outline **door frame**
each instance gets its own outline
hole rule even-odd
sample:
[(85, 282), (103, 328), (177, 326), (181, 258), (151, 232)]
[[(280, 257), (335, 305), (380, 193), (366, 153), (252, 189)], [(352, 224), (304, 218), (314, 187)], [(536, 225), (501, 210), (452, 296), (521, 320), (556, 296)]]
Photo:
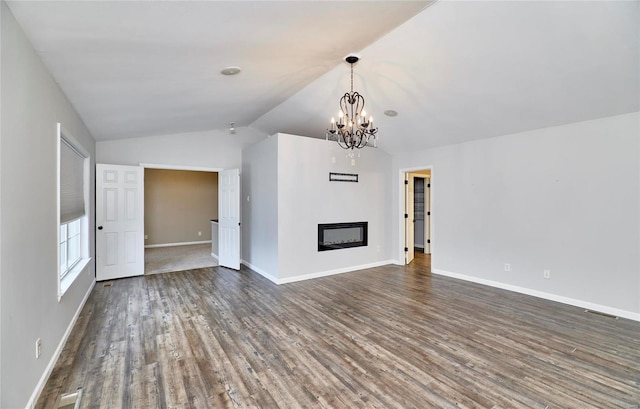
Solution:
[[(179, 165), (168, 165), (162, 164), (144, 163), (140, 163), (139, 166), (143, 168), (143, 174), (146, 169), (161, 169), (165, 170), (188, 171), (212, 172), (221, 173), (225, 168), (201, 167), (197, 166)], [(144, 207), (143, 209), (143, 221), (145, 220)], [(145, 187), (143, 187), (143, 195), (144, 191)], [(145, 252), (147, 247), (145, 246)]]
[(175, 170), (192, 171), (215, 172), (220, 172), (224, 170), (224, 168), (217, 168), (203, 167), (180, 165), (166, 165), (160, 164), (140, 163), (139, 167), (140, 166), (145, 169), (149, 168), (150, 169), (158, 169)]
[(405, 247), (405, 251), (404, 264), (407, 265), (411, 263), (415, 257), (415, 203), (414, 199), (415, 195), (415, 177), (410, 173), (405, 173), (405, 180), (404, 184), (405, 190), (404, 213), (404, 222), (405, 239), (404, 243)]
[[(433, 186), (434, 174), (434, 165), (424, 165), (422, 166), (415, 166), (407, 168), (399, 168), (398, 179), (398, 212), (397, 217), (399, 229), (398, 228), (397, 247), (397, 259), (401, 265), (405, 265), (404, 247), (406, 231), (404, 218), (405, 200), (405, 188), (404, 186), (405, 174), (425, 170), (430, 170), (431, 173), (430, 182)], [(434, 242), (435, 234), (433, 214), (432, 212), (430, 223), (429, 232), (431, 241), (430, 246), (432, 261), (435, 247)], [(434, 196), (433, 189), (430, 190), (430, 209), (433, 212)]]

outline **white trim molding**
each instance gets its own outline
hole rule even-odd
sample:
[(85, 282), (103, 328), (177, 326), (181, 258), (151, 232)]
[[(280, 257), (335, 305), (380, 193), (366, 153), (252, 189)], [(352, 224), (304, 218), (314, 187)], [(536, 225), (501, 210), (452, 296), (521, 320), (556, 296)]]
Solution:
[(258, 267), (250, 263), (245, 260), (241, 260), (242, 265), (243, 264), (254, 272), (266, 278), (272, 282), (276, 284), (280, 284), (277, 278)]
[(33, 409), (39, 397), (43, 390), (46, 383), (49, 378), (72, 331), (86, 302), (91, 294), (96, 282), (94, 279), (83, 299), (79, 305), (62, 338), (52, 356), (27, 403), (26, 408)]
[(182, 165), (172, 165), (158, 164), (140, 163), (140, 166), (144, 168), (156, 169), (177, 170), (191, 171), (212, 172), (220, 172), (225, 169), (219, 168), (213, 168), (192, 166)]
[(633, 312), (614, 308), (581, 300), (571, 298), (518, 286), (466, 275), (437, 269), (432, 269), (432, 273), (435, 274), (485, 285), (531, 296), (582, 308), (636, 321), (640, 321), (640, 313)]
[(381, 261), (367, 264), (348, 267), (308, 274), (300, 275), (278, 279), (278, 284), (283, 284), (312, 279), (334, 275), (366, 269), (377, 267), (394, 263), (390, 260)]
[(274, 283), (279, 285), (312, 279), (350, 272), (392, 264), (397, 264), (397, 262), (393, 260), (386, 260), (372, 263), (325, 271), (301, 275), (293, 276), (294, 277), (277, 278), (242, 259), (242, 263), (253, 271), (268, 279)]
[[(416, 166), (399, 169), (398, 180), (398, 212), (397, 216), (398, 224), (398, 236), (397, 247), (398, 251), (397, 255), (399, 260), (405, 260), (405, 254), (404, 250), (405, 244), (405, 222), (404, 218), (405, 200), (405, 188), (404, 186), (405, 174), (419, 171), (428, 170), (431, 172), (430, 180), (433, 185), (434, 166), (433, 164), (429, 165)], [(430, 253), (433, 257), (435, 241), (435, 235), (434, 220), (432, 217), (430, 224)], [(432, 188), (430, 195), (430, 206), (432, 213), (434, 208), (434, 191)], [(400, 265), (406, 265), (404, 262)]]
[(210, 244), (213, 242), (210, 240), (205, 240), (203, 241), (184, 242), (176, 243), (169, 243), (159, 244), (145, 245), (145, 248), (158, 248), (165, 247), (184, 246), (189, 245), (206, 244)]

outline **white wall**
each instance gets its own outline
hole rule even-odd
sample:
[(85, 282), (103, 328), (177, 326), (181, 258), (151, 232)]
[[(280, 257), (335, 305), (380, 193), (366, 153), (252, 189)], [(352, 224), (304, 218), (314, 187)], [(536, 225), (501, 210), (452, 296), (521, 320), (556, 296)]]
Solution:
[[(380, 149), (364, 148), (354, 167), (346, 156), (346, 152), (334, 142), (285, 134), (278, 134), (278, 206), (279, 279), (290, 279), (297, 276), (309, 276), (335, 270), (357, 268), (371, 264), (388, 262), (390, 256), (390, 244), (386, 222), (390, 209), (390, 186), (388, 177), (391, 167), (391, 157)], [(368, 246), (321, 252), (317, 251), (317, 225), (324, 223), (359, 222), (368, 221)], [(329, 172), (356, 173), (359, 177), (359, 183), (329, 181)], [(335, 156), (336, 164), (331, 162)]]
[[(1, 80), (0, 181), (2, 192), (0, 205), (1, 281), (1, 360), (0, 379), (1, 397), (0, 408), (25, 407), (44, 374), (85, 296), (94, 282), (94, 263), (90, 263), (59, 302), (57, 298), (57, 250), (58, 230), (56, 210), (57, 190), (56, 123), (61, 122), (66, 130), (91, 154), (92, 170), (94, 165), (95, 145), (89, 132), (67, 99), (49, 74), (13, 17), (6, 4), (2, 1), (1, 42)], [(89, 217), (90, 229), (90, 255), (94, 258), (94, 215), (92, 209)], [(35, 342), (38, 337), (42, 339), (42, 356), (35, 359)], [(95, 188), (92, 181), (90, 209), (94, 208), (93, 200)]]
[[(636, 319), (640, 319), (640, 248), (639, 223), (640, 203), (639, 152), (640, 118), (638, 112), (433, 149), (396, 155), (393, 160), (394, 215), (400, 215), (400, 170), (432, 167), (433, 270), (437, 273), (448, 274)], [(400, 217), (395, 216), (393, 229), (397, 259), (401, 258)], [(551, 269), (551, 279), (543, 279), (543, 269)], [(511, 263), (511, 272), (504, 272), (504, 263)]]
[(242, 225), (242, 261), (256, 271), (266, 276), (273, 281), (277, 281), (278, 263), (278, 141), (276, 137), (272, 137), (246, 148), (242, 153), (241, 189)]
[[(334, 142), (285, 134), (277, 134), (269, 139), (246, 149), (243, 153), (243, 258), (255, 269), (274, 281), (282, 283), (388, 263), (391, 256), (390, 220), (391, 202), (389, 173), (391, 169), (391, 157), (381, 150), (365, 148), (353, 167), (345, 152)], [(322, 223), (353, 222), (368, 221), (368, 246), (321, 252), (317, 251), (317, 225)], [(329, 172), (359, 174), (359, 183), (329, 182)], [(251, 202), (246, 201), (247, 194), (251, 194)], [(277, 251), (277, 259), (273, 259), (273, 251)]]
[(251, 128), (237, 128), (237, 133), (233, 135), (226, 131), (219, 130), (135, 138), (97, 142), (96, 147), (97, 163), (104, 163), (136, 166), (142, 163), (146, 163), (166, 165), (200, 167), (224, 169), (240, 168), (243, 148), (264, 138), (267, 136)]

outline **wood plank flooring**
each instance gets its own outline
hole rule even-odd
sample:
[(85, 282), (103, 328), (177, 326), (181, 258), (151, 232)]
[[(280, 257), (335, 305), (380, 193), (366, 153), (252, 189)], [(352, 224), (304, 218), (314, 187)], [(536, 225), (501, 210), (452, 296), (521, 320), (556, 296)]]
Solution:
[(640, 408), (640, 323), (586, 313), (581, 309), (444, 277), (429, 275), (424, 255), (419, 255), (410, 267), (388, 266), (279, 286), (248, 270), (237, 272), (217, 267), (117, 280), (110, 286), (96, 285), (39, 400), (37, 408), (52, 408), (59, 394), (83, 388), (82, 408), (541, 408)]

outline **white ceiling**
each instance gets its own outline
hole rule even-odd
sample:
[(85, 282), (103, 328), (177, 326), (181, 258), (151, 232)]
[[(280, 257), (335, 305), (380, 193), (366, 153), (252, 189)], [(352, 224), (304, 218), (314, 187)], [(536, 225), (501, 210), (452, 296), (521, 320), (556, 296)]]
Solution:
[[(352, 2), (320, 1), (9, 1), (7, 4), (53, 76), (77, 110), (97, 140), (101, 140), (227, 128), (232, 120), (239, 127), (247, 125), (335, 66), (351, 51), (362, 49), (429, 5), (428, 1), (374, 1)], [(231, 77), (222, 76), (219, 71), (226, 66), (241, 66), (242, 74)]]
[[(348, 88), (349, 66), (339, 61), (350, 52), (358, 52), (363, 59), (355, 66), (355, 89), (363, 94), (380, 130), (381, 147), (390, 152), (414, 150), (620, 114), (640, 110), (640, 2), (469, 1), (428, 3), (412, 1), (348, 2), (317, 1), (139, 2), (17, 2), (7, 3), (53, 75), (85, 121), (96, 139), (100, 140), (226, 128), (231, 120), (269, 134), (282, 132), (323, 138), (330, 117), (338, 111), (338, 99)], [(226, 78), (218, 73), (226, 65), (242, 65), (243, 73)], [(400, 114), (390, 119), (380, 113), (391, 108)]]

